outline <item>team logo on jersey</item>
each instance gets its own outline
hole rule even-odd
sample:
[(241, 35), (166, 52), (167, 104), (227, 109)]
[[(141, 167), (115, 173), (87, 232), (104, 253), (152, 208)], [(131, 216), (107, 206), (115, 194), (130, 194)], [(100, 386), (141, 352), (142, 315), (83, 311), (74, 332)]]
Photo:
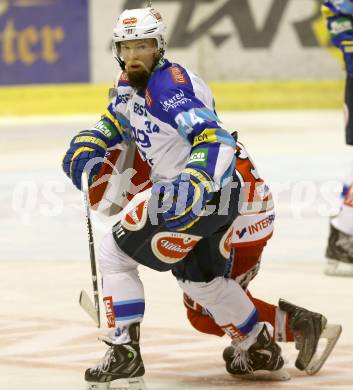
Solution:
[(208, 149), (206, 148), (198, 148), (191, 154), (190, 158), (190, 162), (193, 164), (196, 164), (202, 166), (202, 167), (206, 167), (207, 166), (208, 154)]
[(135, 25), (137, 22), (137, 18), (135, 17), (128, 17), (130, 18), (126, 18), (123, 20), (123, 24), (126, 25)]
[(110, 139), (112, 138), (115, 132), (114, 131), (111, 124), (104, 118), (103, 119), (96, 123), (92, 129), (92, 130), (96, 130), (101, 133), (105, 136)]
[(106, 312), (107, 322), (109, 328), (114, 328), (115, 326), (115, 322), (114, 307), (113, 303), (112, 296), (107, 296), (103, 298), (103, 300), (105, 307)]
[(233, 233), (233, 226), (231, 226), (224, 235), (221, 240), (219, 244), (219, 248), (221, 255), (227, 259), (230, 257), (231, 248)]
[(181, 260), (187, 256), (187, 255), (195, 246), (202, 237), (188, 234), (172, 232), (163, 232), (155, 235), (152, 240), (151, 243), (152, 250), (155, 256), (160, 260), (166, 263), (172, 264), (177, 262)]
[(147, 88), (145, 92), (145, 99), (146, 105), (149, 107), (147, 108), (151, 108), (153, 103), (153, 99), (152, 99), (149, 89)]
[(352, 22), (349, 19), (343, 18), (342, 19), (338, 19), (334, 21), (331, 22), (330, 26), (330, 30), (331, 34), (339, 34), (343, 32), (347, 32), (352, 30), (353, 26)]
[(176, 84), (180, 84), (184, 85), (188, 83), (188, 82), (182, 71), (179, 67), (175, 66), (173, 66), (168, 69), (168, 70), (171, 75), (173, 79)]
[(190, 99), (185, 97), (184, 91), (180, 90), (179, 91), (179, 92), (174, 95), (170, 98), (162, 101), (160, 101), (163, 111), (164, 111), (168, 112), (170, 109), (174, 109), (187, 103), (193, 101)]
[(124, 228), (131, 231), (136, 231), (141, 229), (145, 226), (147, 219), (147, 202), (143, 201), (136, 207), (131, 211), (124, 216), (121, 223)]

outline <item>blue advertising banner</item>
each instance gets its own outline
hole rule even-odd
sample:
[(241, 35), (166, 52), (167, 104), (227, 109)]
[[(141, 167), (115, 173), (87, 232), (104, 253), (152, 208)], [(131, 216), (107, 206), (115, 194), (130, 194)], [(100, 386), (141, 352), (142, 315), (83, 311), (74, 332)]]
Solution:
[(0, 0), (0, 84), (5, 85), (17, 84), (89, 82), (89, 42), (88, 19), (88, 0)]

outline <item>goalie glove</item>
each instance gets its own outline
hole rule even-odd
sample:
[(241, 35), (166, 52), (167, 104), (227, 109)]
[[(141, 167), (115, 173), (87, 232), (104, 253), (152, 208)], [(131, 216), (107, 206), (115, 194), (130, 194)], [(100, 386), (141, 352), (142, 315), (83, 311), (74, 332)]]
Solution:
[(205, 171), (193, 168), (185, 168), (173, 183), (158, 183), (153, 185), (151, 194), (163, 196), (163, 203), (167, 202), (172, 206), (167, 210), (162, 213), (166, 228), (172, 231), (183, 231), (192, 227), (201, 217), (205, 212), (205, 205), (212, 199), (214, 190), (214, 184), (211, 178)]

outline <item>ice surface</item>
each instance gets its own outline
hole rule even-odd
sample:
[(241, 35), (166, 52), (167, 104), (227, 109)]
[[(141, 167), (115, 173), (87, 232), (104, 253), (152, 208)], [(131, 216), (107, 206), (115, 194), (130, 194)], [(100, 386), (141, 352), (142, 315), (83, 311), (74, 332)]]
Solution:
[[(0, 120), (0, 212), (1, 220), (0, 251), (0, 331), (0, 388), (6, 390), (48, 390), (71, 390), (84, 389), (83, 370), (102, 356), (104, 348), (96, 338), (105, 331), (95, 329), (88, 316), (78, 307), (78, 294), (83, 287), (91, 292), (88, 250), (83, 208), (80, 195), (61, 171), (61, 159), (72, 135), (79, 130), (92, 127), (98, 117), (87, 117), (18, 119), (10, 118)], [(353, 159), (352, 149), (344, 145), (343, 119), (340, 111), (303, 112), (249, 112), (220, 114), (226, 128), (237, 130), (256, 163), (261, 174), (275, 193), (277, 213), (274, 236), (266, 249), (260, 273), (251, 285), (251, 291), (256, 297), (275, 303), (280, 296), (325, 314), (331, 322), (343, 323), (343, 333), (335, 350), (318, 376), (308, 377), (293, 368), (296, 353), (293, 345), (283, 345), (293, 379), (288, 383), (261, 385), (265, 387), (279, 389), (353, 389), (353, 344), (352, 279), (327, 277), (323, 274), (325, 245), (328, 232), (328, 216), (335, 213), (339, 204), (337, 200), (341, 180), (352, 171)], [(146, 292), (146, 314), (142, 329), (142, 351), (147, 368), (146, 381), (149, 389), (212, 389), (254, 388), (260, 385), (235, 381), (224, 372), (221, 353), (229, 340), (199, 334), (190, 327), (185, 317), (180, 291), (172, 276), (167, 273), (160, 274), (145, 268), (140, 269)], [(96, 244), (114, 220), (94, 216)]]

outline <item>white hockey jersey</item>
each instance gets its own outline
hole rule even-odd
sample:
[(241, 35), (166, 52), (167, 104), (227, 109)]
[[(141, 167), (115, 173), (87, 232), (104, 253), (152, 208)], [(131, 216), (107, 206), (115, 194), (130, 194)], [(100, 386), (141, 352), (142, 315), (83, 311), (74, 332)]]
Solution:
[[(211, 176), (219, 188), (234, 174), (235, 160), (237, 155), (237, 174), (242, 186), (239, 212), (242, 217), (237, 219), (237, 223), (234, 227), (234, 241), (239, 246), (268, 239), (272, 233), (272, 223), (274, 218), (272, 197), (268, 188), (258, 174), (255, 166), (243, 145), (237, 143), (229, 131), (224, 129), (215, 111), (213, 96), (204, 82), (197, 76), (178, 65), (165, 61), (150, 77), (146, 91), (142, 93), (135, 90), (129, 85), (126, 73), (122, 72), (114, 92), (114, 96), (101, 120), (96, 124), (95, 128), (105, 133), (108, 137), (117, 139), (117, 144), (111, 150), (97, 180), (90, 189), (91, 204), (105, 214), (112, 215), (122, 209), (134, 195), (150, 186), (152, 182), (163, 180), (171, 181), (187, 166), (193, 166), (204, 170)], [(135, 153), (134, 144), (139, 153)], [(128, 168), (133, 168), (130, 173)]]
[(206, 85), (200, 78), (179, 65), (163, 60), (161, 64), (155, 69), (150, 78), (145, 92), (138, 92), (129, 85), (126, 73), (122, 73), (117, 85), (117, 93), (109, 105), (107, 111), (95, 127), (100, 130), (105, 129), (109, 132), (119, 132), (118, 142), (122, 145), (134, 142), (143, 160), (147, 162), (151, 168), (151, 178), (153, 182), (174, 180), (186, 166), (193, 166), (207, 172), (213, 179), (216, 184), (216, 189), (220, 188), (225, 179), (230, 177), (233, 171), (235, 162), (234, 152), (236, 143), (230, 132), (224, 130), (214, 108), (214, 102), (212, 94)]

